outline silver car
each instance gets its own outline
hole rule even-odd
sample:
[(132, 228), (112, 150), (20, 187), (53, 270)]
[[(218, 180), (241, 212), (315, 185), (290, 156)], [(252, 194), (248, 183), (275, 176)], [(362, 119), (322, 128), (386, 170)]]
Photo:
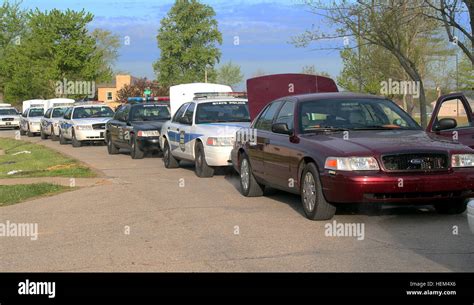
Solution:
[(59, 140), (59, 122), (63, 117), (66, 111), (70, 107), (64, 106), (57, 107), (53, 107), (48, 109), (41, 120), (41, 139), (46, 139), (49, 137), (54, 141)]
[(20, 135), (28, 135), (28, 137), (32, 137), (35, 135), (40, 134), (40, 121), (44, 114), (44, 108), (31, 107), (25, 110), (22, 115), (20, 121)]
[(20, 115), (15, 108), (11, 107), (0, 107), (0, 129), (7, 128), (13, 128), (18, 129), (20, 126)]

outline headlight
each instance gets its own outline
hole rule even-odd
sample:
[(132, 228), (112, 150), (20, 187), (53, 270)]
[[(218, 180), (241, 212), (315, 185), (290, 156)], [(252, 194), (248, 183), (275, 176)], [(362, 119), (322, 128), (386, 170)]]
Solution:
[(235, 141), (233, 137), (209, 137), (206, 142), (207, 145), (210, 146), (233, 146)]
[(138, 131), (137, 135), (140, 137), (158, 137), (160, 136), (160, 132), (157, 130), (149, 130), (145, 131)]
[(474, 167), (474, 154), (453, 154), (452, 157), (452, 167), (457, 167), (455, 168), (464, 167)]
[(376, 159), (372, 157), (327, 157), (325, 164), (325, 169), (345, 171), (375, 171), (380, 169)]
[(80, 130), (92, 130), (92, 126), (90, 125), (78, 125), (74, 127), (75, 129)]

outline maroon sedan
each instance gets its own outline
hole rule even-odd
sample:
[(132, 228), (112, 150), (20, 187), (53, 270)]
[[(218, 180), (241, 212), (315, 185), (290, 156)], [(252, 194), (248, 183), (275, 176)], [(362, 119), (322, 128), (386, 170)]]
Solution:
[[(234, 167), (240, 175), (241, 194), (249, 197), (262, 195), (267, 186), (301, 195), (304, 212), (310, 220), (324, 220), (332, 218), (336, 211), (335, 204), (361, 203), (378, 206), (384, 203), (433, 205), (438, 212), (452, 214), (465, 212), (467, 198), (474, 197), (474, 150), (451, 139), (427, 133), (406, 113), (392, 101), (381, 97), (348, 93), (320, 93), (292, 96), (278, 99), (268, 104), (259, 114), (253, 122), (250, 130), (240, 130), (237, 134), (232, 156)], [(436, 127), (439, 133), (445, 128), (453, 128), (449, 122), (443, 122)]]

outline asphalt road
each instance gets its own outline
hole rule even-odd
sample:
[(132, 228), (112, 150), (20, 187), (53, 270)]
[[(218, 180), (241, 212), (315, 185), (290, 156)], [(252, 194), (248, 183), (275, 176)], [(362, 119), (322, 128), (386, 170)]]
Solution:
[[(62, 146), (55, 142), (22, 137), (40, 143), (81, 160), (102, 173), (104, 183), (49, 197), (0, 208), (0, 223), (38, 223), (39, 235), (37, 241), (26, 237), (0, 237), (0, 271), (339, 271), (474, 271), (474, 235), (469, 231), (466, 214), (452, 216), (438, 215), (431, 209), (396, 207), (385, 208), (381, 216), (370, 216), (354, 211), (339, 212), (331, 222), (364, 224), (365, 234), (363, 241), (353, 237), (332, 237), (325, 234), (325, 222), (308, 221), (303, 215), (299, 197), (281, 192), (262, 198), (245, 198), (238, 192), (238, 177), (230, 172), (207, 179), (196, 178), (192, 165), (172, 170), (165, 169), (160, 158), (154, 157), (133, 161), (127, 153), (109, 157), (105, 146), (89, 146), (75, 149), (70, 145)], [(0, 130), (0, 137), (13, 136), (14, 132)]]

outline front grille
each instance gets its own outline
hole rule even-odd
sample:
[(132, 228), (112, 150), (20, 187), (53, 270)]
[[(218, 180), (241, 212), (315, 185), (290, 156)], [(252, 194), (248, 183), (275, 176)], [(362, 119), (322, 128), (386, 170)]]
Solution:
[(93, 124), (92, 127), (94, 130), (104, 130), (105, 128), (106, 123), (105, 125), (105, 123), (101, 123), (99, 124)]
[(388, 171), (433, 171), (446, 170), (448, 167), (448, 159), (447, 154), (437, 153), (417, 153), (415, 154), (404, 154), (388, 155), (382, 156), (382, 160), (385, 168)]
[(470, 190), (466, 191), (461, 191), (427, 192), (405, 193), (381, 193), (365, 194), (365, 198), (375, 200), (388, 200), (409, 199), (434, 199), (432, 200), (441, 199), (451, 199), (462, 198), (467, 197), (473, 194), (474, 192)]
[(3, 118), (2, 121), (14, 121), (14, 118)]

